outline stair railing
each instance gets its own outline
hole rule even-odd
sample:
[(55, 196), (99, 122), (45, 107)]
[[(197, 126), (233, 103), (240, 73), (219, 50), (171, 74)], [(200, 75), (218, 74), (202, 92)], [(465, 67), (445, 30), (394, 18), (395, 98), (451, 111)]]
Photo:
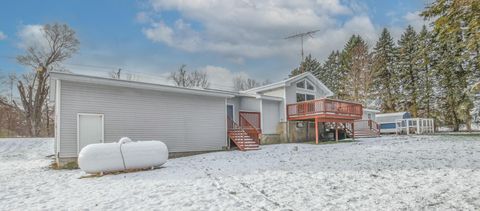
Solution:
[(244, 131), (258, 144), (260, 144), (260, 139), (261, 129), (255, 126), (242, 114), (239, 115), (243, 124), (241, 126)]

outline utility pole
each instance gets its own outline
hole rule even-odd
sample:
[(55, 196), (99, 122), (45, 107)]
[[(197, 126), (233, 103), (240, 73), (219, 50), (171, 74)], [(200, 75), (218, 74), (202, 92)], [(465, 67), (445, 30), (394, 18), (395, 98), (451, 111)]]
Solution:
[[(13, 106), (13, 84), (15, 80), (16, 76), (12, 73), (10, 73), (8, 77), (9, 77), (10, 87), (10, 105)], [(12, 133), (12, 122), (13, 108), (11, 112), (10, 110), (7, 115), (8, 117), (7, 130), (8, 128), (8, 136), (10, 137), (12, 136), (11, 131)]]
[(117, 79), (120, 79), (121, 74), (121, 70), (123, 69), (119, 68), (117, 72)]
[(313, 38), (313, 34), (321, 30), (312, 30), (314, 31), (309, 31), (292, 35), (291, 36), (285, 37), (285, 39), (289, 39), (300, 38), (301, 42), (301, 51), (302, 63), (304, 60), (304, 38), (308, 36), (312, 38)]

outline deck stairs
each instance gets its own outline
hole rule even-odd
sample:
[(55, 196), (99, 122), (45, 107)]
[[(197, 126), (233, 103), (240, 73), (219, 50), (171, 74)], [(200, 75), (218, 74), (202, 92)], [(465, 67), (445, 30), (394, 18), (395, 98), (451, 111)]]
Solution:
[(258, 131), (254, 129), (242, 127), (240, 126), (235, 122), (230, 119), (229, 120), (228, 138), (237, 146), (239, 150), (243, 151), (256, 150), (260, 149), (259, 144), (259, 142)]

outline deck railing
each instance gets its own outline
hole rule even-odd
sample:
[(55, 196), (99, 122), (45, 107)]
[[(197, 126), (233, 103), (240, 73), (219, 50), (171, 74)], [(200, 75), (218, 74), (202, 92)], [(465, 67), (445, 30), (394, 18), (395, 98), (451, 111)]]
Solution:
[(333, 117), (357, 119), (361, 118), (363, 114), (363, 108), (361, 104), (352, 102), (324, 98), (315, 100), (305, 101), (293, 104), (287, 104), (287, 118), (298, 118), (319, 115), (327, 115)]

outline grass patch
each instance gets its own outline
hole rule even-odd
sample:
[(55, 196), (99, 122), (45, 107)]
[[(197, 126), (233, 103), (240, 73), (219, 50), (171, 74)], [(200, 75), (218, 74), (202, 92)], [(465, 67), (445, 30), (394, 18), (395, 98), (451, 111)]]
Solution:
[(51, 165), (50, 163), (50, 168), (56, 170), (72, 170), (77, 169), (79, 168), (77, 162), (73, 161), (69, 162), (62, 166), (59, 166), (56, 161), (52, 161)]

